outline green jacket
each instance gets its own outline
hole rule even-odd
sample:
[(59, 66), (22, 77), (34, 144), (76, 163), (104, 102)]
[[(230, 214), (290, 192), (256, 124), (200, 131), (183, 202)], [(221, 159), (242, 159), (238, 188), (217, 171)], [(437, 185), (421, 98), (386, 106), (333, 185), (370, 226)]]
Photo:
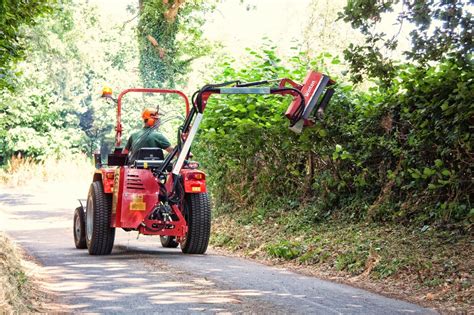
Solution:
[(135, 152), (142, 148), (147, 147), (158, 148), (165, 149), (171, 146), (171, 145), (167, 138), (160, 132), (156, 130), (152, 129), (148, 127), (144, 127), (144, 128), (133, 133), (128, 140), (125, 149), (131, 152)]

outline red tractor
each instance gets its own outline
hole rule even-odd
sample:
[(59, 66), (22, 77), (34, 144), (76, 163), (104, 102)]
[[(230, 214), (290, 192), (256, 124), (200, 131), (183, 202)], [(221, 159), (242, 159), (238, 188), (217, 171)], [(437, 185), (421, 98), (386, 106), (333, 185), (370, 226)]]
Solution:
[[(74, 238), (76, 247), (80, 249), (87, 248), (90, 255), (106, 255), (111, 253), (113, 247), (116, 227), (128, 231), (136, 231), (140, 234), (151, 235), (160, 235), (162, 246), (172, 248), (180, 247), (182, 252), (190, 254), (204, 254), (208, 246), (211, 224), (211, 207), (206, 185), (206, 174), (200, 170), (197, 162), (189, 161), (190, 148), (202, 120), (208, 99), (213, 94), (268, 94), (291, 95), (293, 100), (285, 114), (290, 121), (290, 129), (296, 132), (301, 132), (304, 126), (311, 126), (317, 117), (323, 112), (334, 92), (333, 88), (326, 88), (335, 83), (329, 77), (318, 72), (310, 71), (302, 85), (297, 84), (289, 79), (243, 83), (236, 81), (204, 86), (193, 95), (191, 105), (186, 95), (178, 90), (138, 88), (125, 90), (116, 98), (117, 108), (116, 139), (114, 152), (108, 155), (107, 163), (101, 164), (100, 157), (96, 156), (96, 169), (89, 191), (86, 204), (76, 208), (74, 216)], [(186, 107), (186, 118), (178, 133), (178, 143), (170, 154), (164, 157), (162, 150), (157, 148), (143, 148), (131, 155), (122, 153), (121, 142), (122, 129), (121, 118), (122, 98), (128, 93), (148, 93), (177, 94), (184, 100)], [(105, 88), (102, 96), (112, 100), (112, 90)], [(267, 86), (275, 81), (279, 85)]]

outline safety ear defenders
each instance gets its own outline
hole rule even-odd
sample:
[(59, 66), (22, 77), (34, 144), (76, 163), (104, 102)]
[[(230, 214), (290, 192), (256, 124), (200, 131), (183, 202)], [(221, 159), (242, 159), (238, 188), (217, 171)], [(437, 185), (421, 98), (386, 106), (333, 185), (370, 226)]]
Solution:
[(160, 118), (155, 116), (151, 116), (150, 118), (145, 119), (145, 124), (150, 127), (152, 127), (156, 125), (160, 124)]
[(147, 118), (149, 119), (145, 119), (145, 124), (150, 127), (153, 127), (155, 124), (156, 119), (154, 118)]

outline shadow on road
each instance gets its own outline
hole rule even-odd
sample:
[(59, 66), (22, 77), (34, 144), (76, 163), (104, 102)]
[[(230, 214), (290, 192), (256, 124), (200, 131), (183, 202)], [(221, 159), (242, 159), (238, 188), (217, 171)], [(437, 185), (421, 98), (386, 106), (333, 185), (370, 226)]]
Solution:
[(31, 205), (32, 204), (28, 202), (33, 196), (32, 194), (14, 193), (4, 192), (0, 192), (0, 203), (4, 204), (8, 206), (27, 205), (27, 204)]
[(242, 259), (215, 255), (185, 255), (178, 249), (160, 248), (158, 237), (143, 237), (135, 239), (136, 234), (126, 233), (117, 228), (115, 246), (111, 256), (90, 256), (86, 250), (78, 250), (74, 247), (72, 223), (73, 210), (77, 205), (73, 194), (59, 194), (55, 190), (46, 188), (42, 194), (0, 192), (0, 229), (4, 230), (44, 266), (40, 271), (51, 279), (46, 289), (56, 293), (67, 307), (64, 312), (130, 313), (171, 313), (216, 312), (247, 313), (376, 314), (431, 313), (414, 305), (380, 296), (354, 288), (292, 273), (285, 270), (272, 268)]
[[(90, 256), (86, 250), (78, 250), (74, 248), (71, 230), (71, 238), (65, 240), (62, 229), (51, 228), (47, 234), (42, 231), (17, 231), (11, 233), (20, 245), (25, 248), (44, 265), (44, 272), (54, 279), (60, 280), (49, 284), (46, 289), (58, 293), (59, 298), (73, 302), (70, 311), (127, 312), (133, 310), (139, 312), (167, 312), (171, 310), (181, 312), (233, 312), (245, 310), (249, 312), (256, 309), (268, 310), (273, 308), (262, 301), (259, 306), (253, 304), (257, 302), (247, 301), (247, 297), (261, 296), (270, 293), (257, 290), (248, 290), (224, 288), (211, 280), (182, 271), (167, 263), (161, 263), (160, 258), (175, 259), (191, 258), (183, 255), (180, 250), (136, 248), (118, 244), (110, 256)], [(196, 259), (207, 255), (195, 255), (191, 259)], [(54, 235), (62, 236), (61, 243)]]

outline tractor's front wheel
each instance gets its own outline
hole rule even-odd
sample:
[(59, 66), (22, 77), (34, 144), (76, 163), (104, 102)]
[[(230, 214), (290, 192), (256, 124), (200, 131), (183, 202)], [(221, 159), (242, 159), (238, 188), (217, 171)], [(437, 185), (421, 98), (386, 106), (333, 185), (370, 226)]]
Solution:
[(74, 233), (74, 237), (75, 245), (77, 249), (85, 249), (87, 248), (85, 232), (85, 216), (84, 211), (82, 206), (76, 208), (74, 214), (74, 219), (73, 217), (74, 223), (73, 227)]
[(176, 237), (170, 236), (160, 236), (160, 240), (163, 247), (166, 248), (177, 248), (179, 244), (176, 240)]
[(187, 235), (180, 241), (180, 246), (183, 253), (192, 254), (202, 254), (206, 252), (209, 242), (211, 223), (211, 209), (209, 197), (207, 193), (199, 193), (195, 194), (187, 194), (185, 198), (184, 207), (184, 214), (188, 227)]
[(91, 184), (88, 195), (86, 213), (86, 241), (89, 254), (94, 255), (107, 255), (111, 253), (113, 247), (115, 234), (115, 228), (110, 227), (112, 203), (112, 195), (104, 193), (103, 187), (101, 181), (96, 181)]

